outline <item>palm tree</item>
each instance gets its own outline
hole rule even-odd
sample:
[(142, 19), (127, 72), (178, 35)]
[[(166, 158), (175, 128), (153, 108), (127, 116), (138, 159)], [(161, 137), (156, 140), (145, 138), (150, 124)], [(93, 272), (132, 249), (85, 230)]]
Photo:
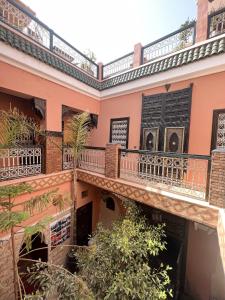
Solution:
[(68, 126), (68, 146), (71, 147), (73, 158), (73, 177), (72, 194), (72, 198), (74, 205), (74, 234), (73, 238), (74, 244), (76, 241), (75, 231), (76, 225), (76, 220), (75, 216), (77, 203), (77, 191), (76, 186), (77, 178), (77, 174), (76, 170), (78, 163), (79, 158), (82, 152), (83, 151), (88, 140), (90, 129), (90, 118), (89, 113), (85, 112), (81, 113), (80, 113), (73, 116)]

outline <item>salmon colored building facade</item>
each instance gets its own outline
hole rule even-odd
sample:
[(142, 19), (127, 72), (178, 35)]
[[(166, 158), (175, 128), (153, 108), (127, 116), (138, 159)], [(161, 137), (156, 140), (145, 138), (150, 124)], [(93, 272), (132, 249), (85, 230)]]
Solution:
[[(122, 199), (130, 199), (139, 203), (151, 224), (166, 223), (168, 250), (165, 260), (172, 259), (172, 266), (176, 271), (173, 279), (174, 299), (225, 300), (225, 107), (225, 1), (197, 0), (197, 20), (186, 27), (145, 46), (136, 43), (133, 52), (106, 65), (96, 64), (36, 18), (34, 12), (19, 1), (0, 0), (0, 109), (6, 111), (14, 107), (36, 122), (46, 133), (45, 139), (40, 143), (31, 138), (21, 142), (21, 146), (16, 149), (9, 149), (0, 156), (0, 186), (14, 185), (23, 182), (30, 184), (33, 189), (32, 194), (24, 194), (15, 200), (21, 203), (30, 197), (57, 188), (59, 195), (71, 198), (73, 192), (72, 169), (72, 150), (65, 146), (67, 138), (66, 125), (73, 114), (85, 111), (89, 113), (92, 125), (89, 143), (79, 159), (75, 188), (78, 202), (70, 204), (60, 212), (53, 205), (30, 218), (26, 224), (34, 224), (44, 216), (50, 215), (55, 219), (43, 232), (47, 260), (56, 264), (65, 264), (69, 247), (60, 247), (72, 243), (73, 215), (76, 217), (76, 242), (81, 245), (87, 243), (88, 235), (94, 231), (98, 222), (107, 227), (123, 213)], [(0, 232), (0, 268), (1, 272), (0, 299), (14, 299), (12, 265), (9, 232)], [(24, 232), (18, 228), (16, 243), (18, 255), (23, 245)], [(64, 223), (60, 237), (55, 238), (54, 227)]]

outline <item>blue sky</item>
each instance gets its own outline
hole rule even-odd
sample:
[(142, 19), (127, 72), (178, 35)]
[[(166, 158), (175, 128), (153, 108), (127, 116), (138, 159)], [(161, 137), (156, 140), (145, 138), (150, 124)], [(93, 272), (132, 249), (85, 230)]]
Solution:
[(106, 63), (132, 51), (134, 44), (138, 43), (147, 44), (179, 28), (182, 23), (188, 18), (192, 19), (196, 17), (196, 0), (65, 0), (61, 1), (53, 0), (22, 0), (36, 12), (38, 18), (69, 42), (81, 51), (90, 49), (97, 55), (97, 60)]

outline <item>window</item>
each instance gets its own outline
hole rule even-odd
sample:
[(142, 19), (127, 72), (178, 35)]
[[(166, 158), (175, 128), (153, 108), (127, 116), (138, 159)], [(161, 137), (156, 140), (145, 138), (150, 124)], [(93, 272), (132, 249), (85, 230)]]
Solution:
[(225, 109), (221, 110), (215, 110), (213, 116), (213, 120), (212, 137), (211, 150), (218, 149), (225, 149)]
[(128, 148), (128, 144), (129, 128), (129, 118), (119, 118), (117, 119), (111, 119), (110, 128), (110, 143), (116, 143), (121, 144), (122, 148), (123, 149), (124, 149)]

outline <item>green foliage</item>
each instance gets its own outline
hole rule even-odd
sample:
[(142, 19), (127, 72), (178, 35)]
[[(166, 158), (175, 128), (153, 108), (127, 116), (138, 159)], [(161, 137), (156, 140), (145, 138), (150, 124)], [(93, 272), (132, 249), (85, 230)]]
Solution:
[(24, 193), (30, 193), (32, 190), (31, 186), (25, 183), (22, 183), (17, 185), (1, 186), (0, 189), (0, 207), (2, 204), (1, 200), (7, 199), (8, 198), (12, 198), (20, 195)]
[[(179, 33), (179, 39), (180, 43), (176, 50), (180, 50), (188, 46), (188, 42), (190, 37), (191, 37), (193, 30), (192, 32), (192, 28), (187, 28), (189, 29), (184, 30)], [(189, 20), (189, 17), (180, 27), (180, 29), (184, 29), (185, 28), (189, 25), (193, 23), (193, 20)]]
[(68, 126), (69, 138), (68, 146), (72, 147), (73, 153), (75, 160), (76, 160), (86, 144), (88, 137), (89, 133), (90, 119), (89, 114), (86, 112), (82, 112), (84, 113), (74, 115), (71, 120)]
[(149, 300), (166, 299), (171, 292), (168, 287), (170, 282), (168, 274), (169, 267), (161, 265), (153, 267), (153, 257), (157, 256), (159, 252), (166, 249), (166, 245), (163, 239), (165, 236), (163, 225), (153, 226), (148, 225), (144, 217), (140, 215), (137, 209), (133, 205), (127, 206), (127, 212), (125, 218), (115, 222), (110, 230), (99, 226), (97, 231), (93, 237), (93, 245), (89, 247), (89, 250), (81, 250), (77, 252), (80, 269), (80, 274), (87, 283), (97, 299), (122, 299)]
[(94, 298), (91, 292), (88, 288), (85, 282), (77, 276), (71, 273), (62, 267), (50, 264), (51, 263), (38, 262), (30, 269), (28, 269), (28, 275), (30, 273), (29, 282), (35, 285), (39, 289), (35, 295), (29, 295), (24, 299), (29, 299), (36, 300), (48, 298), (49, 296), (57, 294), (57, 300), (78, 300), (76, 299), (84, 300), (90, 300), (94, 299)]
[(38, 132), (39, 130), (38, 126), (17, 109), (15, 108), (14, 108), (7, 111), (0, 110), (0, 148), (13, 147), (17, 146), (21, 137), (25, 138), (30, 136), (31, 131), (34, 132)]
[(23, 211), (11, 212), (13, 211), (4, 211), (0, 213), (0, 231), (6, 231), (17, 225), (21, 223), (29, 218), (29, 214), (27, 212)]
[(31, 249), (32, 245), (32, 236), (39, 233), (42, 234), (46, 227), (53, 219), (53, 218), (49, 216), (39, 221), (39, 222), (32, 226), (27, 226), (24, 230), (24, 242), (26, 246), (26, 250), (28, 251)]

